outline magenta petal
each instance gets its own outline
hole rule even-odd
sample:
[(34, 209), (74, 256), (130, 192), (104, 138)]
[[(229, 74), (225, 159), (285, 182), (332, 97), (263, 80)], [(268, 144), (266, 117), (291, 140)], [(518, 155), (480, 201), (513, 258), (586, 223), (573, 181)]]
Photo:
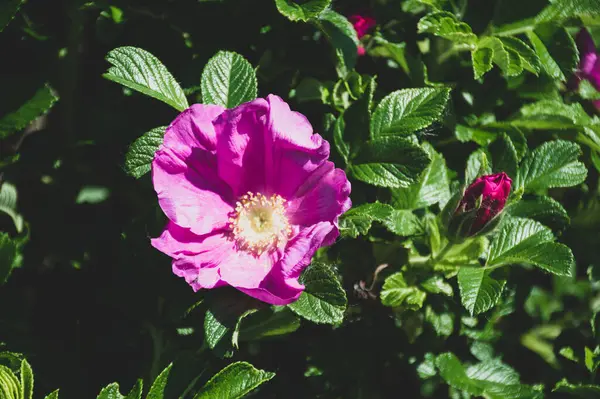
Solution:
[(151, 240), (152, 245), (162, 252), (174, 258), (173, 263), (173, 271), (177, 276), (184, 277), (187, 283), (197, 290), (201, 288), (212, 288), (221, 284), (219, 272), (219, 265), (229, 256), (233, 249), (233, 244), (220, 232), (215, 234), (200, 236), (194, 234), (188, 230), (180, 227), (171, 222), (160, 237)]
[(273, 256), (265, 251), (259, 258), (244, 251), (238, 251), (231, 254), (221, 265), (220, 275), (223, 281), (236, 288), (254, 288), (258, 287), (271, 270), (274, 262)]
[(582, 28), (576, 36), (576, 41), (580, 54), (580, 59), (582, 59), (589, 54), (596, 54), (596, 48), (593, 39), (587, 29)]
[(300, 188), (296, 198), (290, 201), (288, 205), (288, 212), (292, 223), (304, 226), (309, 226), (321, 221), (335, 221), (337, 217), (346, 211), (351, 207), (351, 201), (349, 197), (351, 186), (344, 172), (340, 169), (335, 169), (332, 162), (327, 161), (307, 179), (304, 185)]
[(261, 287), (252, 289), (239, 288), (237, 289), (250, 296), (267, 303), (281, 306), (289, 304), (297, 300), (303, 291), (304, 290), (304, 286), (298, 283), (297, 280), (290, 279), (277, 283), (268, 278), (267, 278)]
[(305, 268), (309, 265), (316, 250), (323, 246), (323, 242), (335, 227), (331, 222), (320, 222), (312, 226), (302, 229), (287, 245), (284, 256), (276, 266), (281, 272), (284, 279), (297, 279)]
[(248, 191), (257, 192), (265, 192), (266, 187), (265, 140), (265, 122), (268, 105), (264, 99), (257, 99), (224, 112), (213, 122), (217, 136), (218, 172), (219, 177), (229, 185), (237, 198)]
[(284, 198), (291, 198), (299, 187), (311, 173), (326, 161), (330, 153), (329, 143), (317, 134), (313, 134), (312, 126), (305, 116), (297, 112), (291, 111), (289, 105), (277, 96), (269, 95), (267, 99), (270, 106), (268, 117), (267, 136), (271, 138), (265, 142), (266, 146), (265, 154), (267, 169), (267, 182), (273, 190)]

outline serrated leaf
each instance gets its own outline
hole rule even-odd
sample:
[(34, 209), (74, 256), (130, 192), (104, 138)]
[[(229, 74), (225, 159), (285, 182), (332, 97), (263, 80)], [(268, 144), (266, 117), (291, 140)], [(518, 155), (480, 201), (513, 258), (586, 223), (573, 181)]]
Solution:
[(426, 309), (425, 316), (426, 320), (431, 324), (435, 331), (437, 335), (443, 337), (447, 337), (451, 335), (454, 329), (454, 314), (446, 312), (438, 314), (434, 312), (432, 308), (429, 305)]
[(414, 182), (430, 163), (429, 155), (417, 144), (411, 140), (398, 137), (388, 136), (368, 141), (362, 146), (350, 169), (354, 177), (362, 181), (376, 186), (397, 188), (402, 187), (407, 187)]
[(23, 129), (40, 116), (48, 112), (59, 98), (54, 93), (51, 87), (47, 84), (38, 90), (31, 99), (24, 104), (17, 110), (5, 115), (0, 118), (0, 139), (3, 139)]
[(395, 91), (384, 98), (377, 107), (371, 119), (371, 136), (374, 138), (385, 136), (402, 135), (407, 135), (428, 126), (432, 123), (440, 118), (449, 98), (450, 89), (444, 88), (420, 88), (418, 89), (406, 89)]
[(418, 217), (409, 210), (402, 210), (394, 209), (388, 217), (383, 221), (383, 225), (391, 232), (400, 236), (411, 236), (422, 232), (423, 228)]
[(15, 260), (18, 254), (18, 248), (17, 243), (12, 240), (7, 233), (0, 233), (0, 285), (6, 282), (14, 266)]
[(311, 0), (300, 3), (293, 0), (275, 0), (276, 7), (280, 13), (292, 21), (302, 21), (306, 22), (322, 13), (330, 4), (332, 0)]
[(490, 271), (482, 268), (474, 267), (461, 267), (458, 274), (458, 283), (460, 290), (462, 305), (469, 311), (471, 315), (476, 315), (492, 308), (499, 300), (507, 280), (496, 280), (490, 276)]
[(566, 79), (560, 67), (553, 58), (549, 52), (548, 49), (541, 39), (539, 38), (535, 32), (530, 31), (526, 33), (528, 38), (532, 45), (540, 61), (540, 65), (546, 73), (553, 78), (562, 81)]
[(24, 222), (22, 216), (18, 213), (16, 209), (17, 203), (17, 192), (15, 186), (8, 182), (4, 182), (0, 187), (0, 211), (8, 215), (12, 219), (16, 230), (19, 234), (23, 229), (23, 224)]
[(162, 143), (165, 134), (166, 126), (162, 126), (153, 129), (145, 133), (133, 142), (129, 148), (125, 160), (125, 169), (128, 174), (136, 178), (139, 178), (150, 171), (155, 152)]
[(59, 390), (57, 389), (45, 397), (44, 399), (59, 399)]
[(492, 155), (493, 165), (492, 171), (495, 173), (504, 172), (512, 178), (515, 179), (517, 172), (518, 158), (516, 150), (511, 140), (504, 132), (502, 135), (489, 146), (489, 151)]
[(328, 9), (319, 14), (318, 18), (313, 21), (323, 33), (332, 46), (336, 55), (338, 76), (345, 77), (355, 66), (357, 58), (357, 51), (359, 43), (356, 31), (353, 26), (346, 17), (332, 10)]
[(430, 206), (439, 203), (442, 209), (451, 196), (448, 173), (445, 160), (442, 154), (436, 152), (430, 144), (423, 144), (423, 147), (432, 160), (428, 167), (424, 170), (415, 183), (406, 188), (392, 189), (392, 205), (397, 208), (413, 210)]
[(536, 23), (540, 24), (550, 22), (557, 23), (565, 19), (575, 17), (597, 17), (600, 4), (599, 0), (554, 0), (535, 17)]
[(597, 399), (600, 395), (600, 385), (584, 384), (573, 384), (569, 383), (565, 378), (556, 384), (552, 390), (552, 392), (565, 393), (579, 398), (586, 399)]
[(517, 53), (521, 60), (522, 67), (537, 76), (541, 69), (541, 62), (538, 56), (533, 49), (529, 47), (526, 43), (514, 37), (502, 37), (500, 39), (505, 49), (510, 49)]
[(106, 57), (106, 61), (113, 65), (103, 76), (107, 79), (115, 82), (154, 98), (164, 102), (181, 112), (189, 107), (186, 97), (181, 87), (160, 60), (150, 53), (142, 49), (129, 46), (123, 46), (115, 49), (109, 52)]
[(521, 58), (516, 51), (509, 47), (505, 47), (502, 41), (496, 37), (488, 36), (483, 38), (478, 42), (477, 47), (479, 49), (484, 48), (488, 48), (492, 50), (493, 57), (492, 60), (502, 71), (505, 76), (515, 76), (520, 74), (523, 69)]
[(421, 379), (426, 379), (435, 376), (437, 373), (435, 367), (435, 356), (431, 353), (426, 353), (423, 360), (416, 369), (418, 374)]
[(0, 6), (0, 32), (2, 32), (7, 25), (13, 20), (16, 14), (20, 10), (21, 5), (25, 3), (25, 0), (5, 0)]
[(341, 217), (339, 223), (339, 228), (342, 235), (355, 238), (360, 234), (364, 235), (368, 233), (374, 221), (383, 222), (391, 215), (394, 209), (389, 205), (376, 202), (376, 203), (365, 204), (352, 208)]
[(408, 286), (401, 271), (388, 276), (384, 283), (380, 295), (381, 301), (383, 305), (393, 307), (404, 306), (410, 309), (419, 309), (421, 308), (426, 297), (426, 293), (422, 291), (416, 286)]
[(24, 359), (21, 363), (20, 374), (21, 399), (32, 399), (33, 396), (34, 378), (33, 372), (28, 362)]
[(505, 210), (506, 213), (512, 216), (532, 219), (542, 223), (551, 227), (556, 226), (562, 228), (570, 223), (570, 219), (566, 211), (562, 205), (550, 197), (544, 196), (540, 196), (532, 199), (523, 199), (508, 206)]
[(165, 394), (166, 386), (174, 363), (171, 363), (162, 371), (154, 381), (147, 395), (146, 399), (166, 399)]
[(475, 385), (467, 375), (465, 370), (459, 359), (453, 353), (444, 353), (437, 356), (435, 362), (436, 366), (439, 370), (440, 376), (451, 386), (457, 389), (469, 392), (474, 395), (480, 395), (484, 391)]
[(298, 300), (288, 305), (291, 310), (300, 316), (310, 321), (320, 324), (338, 324), (342, 322), (347, 303), (346, 294), (337, 278), (329, 266), (318, 263), (313, 263), (309, 268), (305, 270), (300, 279), (300, 282), (305, 285), (305, 290), (301, 295)]
[(220, 371), (207, 382), (198, 394), (194, 396), (194, 399), (209, 399), (220, 398), (235, 399), (243, 397), (263, 383), (268, 381), (274, 377), (275, 373), (265, 371), (256, 368), (250, 364), (245, 362), (237, 362), (229, 365)]
[(519, 116), (509, 122), (511, 125), (530, 129), (575, 129), (591, 124), (591, 119), (580, 104), (576, 103), (567, 105), (560, 101), (546, 100), (536, 102), (526, 105), (521, 108)]
[(258, 307), (259, 303), (255, 300), (237, 291), (220, 289), (214, 292), (206, 298), (208, 308), (205, 315), (204, 324), (204, 337), (206, 342), (211, 349), (214, 349), (227, 335), (231, 335), (240, 317), (248, 310)]
[(430, 33), (435, 35), (452, 41), (459, 44), (465, 44), (474, 46), (477, 41), (477, 36), (473, 34), (470, 26), (463, 22), (458, 21), (452, 13), (441, 11), (431, 13), (420, 19), (417, 26), (419, 33)]
[(520, 165), (515, 184), (515, 189), (522, 187), (526, 190), (540, 190), (548, 188), (561, 187), (568, 187), (580, 184), (584, 181), (587, 175), (587, 170), (584, 164), (577, 159), (581, 153), (580, 147), (575, 143), (567, 141), (557, 140), (556, 141), (546, 142), (525, 157)]
[(102, 389), (99, 394), (98, 393), (97, 399), (127, 399), (120, 392), (119, 384), (115, 382), (110, 384)]
[(479, 149), (472, 153), (467, 160), (467, 164), (465, 172), (465, 183), (469, 184), (473, 181), (478, 177), (482, 175), (487, 175), (492, 173), (492, 169), (485, 151)]
[(493, 66), (492, 63), (494, 56), (494, 50), (491, 48), (482, 47), (484, 48), (477, 48), (471, 53), (474, 76), (475, 80), (480, 78), (492, 69)]
[(440, 293), (450, 297), (454, 296), (453, 295), (453, 289), (451, 285), (445, 281), (443, 277), (437, 275), (432, 277), (421, 283), (421, 287), (427, 291), (436, 294)]
[[(140, 399), (142, 398), (143, 388), (143, 381), (140, 379), (138, 379), (133, 387), (130, 391), (125, 398), (126, 399)], [(149, 397), (145, 398), (149, 399)]]
[(565, 276), (571, 276), (571, 266), (574, 261), (572, 251), (563, 244), (553, 243), (554, 237), (549, 228), (536, 221), (529, 219), (511, 217), (504, 220), (498, 233), (491, 244), (487, 264), (495, 266), (509, 264), (516, 264), (521, 263), (532, 264), (554, 274)]
[(202, 99), (204, 104), (213, 104), (220, 105), (226, 108), (233, 108), (243, 103), (255, 99), (257, 95), (257, 83), (255, 71), (250, 63), (242, 56), (234, 52), (220, 51), (211, 58), (206, 65), (202, 73), (201, 84)]
[(0, 394), (2, 398), (6, 397), (8, 399), (19, 399), (20, 395), (20, 385), (19, 381), (11, 369), (5, 366), (0, 364)]

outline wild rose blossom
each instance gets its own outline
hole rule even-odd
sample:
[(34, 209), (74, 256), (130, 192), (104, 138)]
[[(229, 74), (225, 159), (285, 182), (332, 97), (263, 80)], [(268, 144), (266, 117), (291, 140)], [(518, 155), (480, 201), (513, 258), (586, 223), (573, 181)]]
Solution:
[(259, 300), (282, 306), (296, 300), (305, 287), (297, 281), (318, 248), (332, 244), (340, 234), (337, 225), (339, 216), (351, 207), (349, 183), (344, 172), (329, 161), (330, 145), (320, 135), (314, 134), (310, 123), (302, 114), (292, 111), (281, 98), (270, 94), (266, 99), (260, 98), (231, 109), (225, 109), (219, 106), (195, 104), (181, 113), (166, 130), (163, 143), (156, 153), (152, 165), (152, 179), (159, 203), (169, 221), (161, 236), (152, 240), (153, 246), (173, 258), (173, 272), (184, 279), (195, 291), (229, 285)]
[[(574, 89), (578, 87), (580, 80), (588, 80), (597, 90), (600, 90), (600, 57), (599, 57), (593, 40), (587, 29), (583, 28), (578, 33), (576, 37), (576, 41), (580, 54), (580, 60), (578, 69), (575, 74), (569, 85)], [(600, 100), (593, 101), (596, 108), (600, 109)]]
[(451, 221), (451, 229), (455, 235), (466, 237), (472, 236), (482, 231), (503, 209), (510, 193), (512, 181), (504, 172), (495, 174), (482, 176), (476, 179), (465, 191), (455, 211)]
[[(356, 31), (359, 41), (363, 37), (376, 25), (376, 21), (374, 18), (364, 15), (359, 14), (355, 14), (348, 18), (351, 23)], [(365, 55), (366, 51), (362, 44), (358, 46), (357, 52), (359, 56)]]

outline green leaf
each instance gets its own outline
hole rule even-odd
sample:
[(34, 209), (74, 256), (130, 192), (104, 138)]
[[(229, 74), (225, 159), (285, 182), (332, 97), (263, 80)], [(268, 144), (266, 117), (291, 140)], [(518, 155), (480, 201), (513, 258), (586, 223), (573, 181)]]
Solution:
[(0, 364), (0, 397), (10, 399), (20, 399), (20, 385), (19, 381), (15, 375), (10, 368)]
[(485, 152), (481, 148), (472, 153), (469, 157), (467, 161), (467, 165), (465, 173), (465, 183), (469, 184), (474, 181), (478, 177), (483, 175), (492, 174), (492, 169), (489, 163), (488, 158)]
[[(125, 398), (126, 399), (141, 399), (143, 390), (143, 381), (140, 379), (138, 379), (135, 384), (133, 388), (130, 391)], [(149, 399), (149, 397), (145, 398)]]
[(500, 39), (505, 49), (509, 49), (517, 53), (521, 60), (522, 67), (537, 76), (541, 69), (541, 63), (540, 59), (534, 50), (530, 47), (524, 42), (514, 37), (502, 37)]
[(443, 277), (437, 275), (432, 277), (421, 283), (421, 287), (427, 291), (436, 294), (441, 293), (447, 296), (452, 297), (454, 293), (451, 285), (445, 281)]
[(139, 48), (128, 46), (115, 48), (107, 54), (106, 59), (113, 66), (108, 69), (107, 73), (103, 74), (103, 77), (166, 103), (179, 111), (183, 111), (189, 107), (186, 97), (181, 87), (163, 64), (155, 56), (148, 52)]
[(514, 179), (517, 174), (517, 169), (518, 159), (516, 150), (511, 140), (504, 132), (502, 135), (489, 146), (489, 152), (491, 153), (493, 161), (493, 166), (492, 171), (495, 173), (504, 172)]
[(152, 385), (147, 395), (146, 399), (166, 399), (165, 394), (166, 386), (174, 363), (171, 363), (163, 370), (155, 380)]
[(526, 199), (518, 201), (508, 206), (505, 210), (505, 212), (512, 216), (532, 219), (542, 223), (551, 227), (555, 226), (563, 228), (570, 223), (570, 219), (566, 211), (562, 205), (550, 197), (545, 196), (542, 196), (531, 199)]
[(151, 170), (151, 164), (154, 158), (154, 155), (159, 146), (162, 144), (166, 128), (166, 126), (162, 126), (153, 129), (145, 133), (132, 143), (126, 155), (125, 162), (125, 169), (128, 174), (136, 178), (139, 178)]
[(593, 100), (600, 100), (600, 90), (599, 92), (589, 80), (583, 80), (579, 82), (578, 92), (580, 96), (584, 99)]
[(0, 285), (6, 282), (14, 266), (14, 264), (18, 254), (17, 249), (18, 251), (17, 243), (12, 240), (7, 233), (0, 233)]
[(487, 48), (492, 50), (493, 59), (492, 60), (502, 71), (505, 76), (515, 76), (520, 74), (523, 69), (522, 60), (518, 53), (510, 47), (505, 47), (502, 41), (496, 37), (488, 36), (481, 39), (477, 45), (477, 49)]
[(280, 13), (292, 21), (307, 21), (318, 16), (331, 4), (331, 0), (310, 0), (299, 3), (293, 0), (275, 0), (276, 7)]
[(480, 79), (484, 75), (491, 70), (493, 66), (492, 63), (494, 56), (494, 50), (491, 48), (482, 47), (484, 48), (476, 48), (471, 54), (472, 58), (473, 70), (475, 79)]
[(13, 20), (21, 5), (25, 3), (25, 0), (5, 0), (0, 6), (0, 32), (2, 32), (7, 25)]
[(44, 399), (59, 399), (59, 390), (57, 389), (45, 397)]
[(255, 72), (251, 64), (243, 57), (237, 53), (224, 51), (219, 51), (216, 55), (211, 58), (206, 65), (202, 73), (201, 84), (201, 90), (203, 103), (220, 105), (226, 108), (233, 108), (243, 103), (255, 99), (257, 95), (257, 81)]
[(313, 21), (317, 27), (321, 30), (332, 46), (336, 55), (338, 76), (345, 77), (355, 66), (357, 58), (357, 52), (359, 41), (355, 30), (346, 17), (330, 9), (324, 11)]
[(515, 184), (515, 189), (522, 187), (526, 190), (533, 190), (533, 191), (557, 187), (568, 187), (577, 185), (583, 182), (587, 175), (587, 170), (584, 164), (577, 159), (581, 153), (580, 147), (575, 143), (567, 141), (557, 140), (544, 143), (525, 157), (520, 166)]
[(347, 303), (346, 294), (336, 276), (329, 266), (322, 264), (313, 262), (311, 266), (305, 270), (300, 278), (300, 282), (305, 285), (305, 290), (300, 296), (298, 300), (288, 305), (291, 310), (300, 316), (310, 321), (320, 324), (338, 324), (342, 322)]
[(431, 324), (435, 331), (437, 335), (443, 337), (447, 337), (451, 335), (454, 329), (454, 314), (446, 312), (438, 314), (434, 312), (430, 306), (427, 306), (426, 310), (425, 315), (426, 320)]
[(520, 116), (510, 121), (510, 125), (531, 129), (576, 129), (591, 124), (591, 119), (580, 104), (576, 103), (567, 105), (560, 101), (546, 100), (542, 100), (522, 107), (520, 111)]
[(102, 389), (97, 397), (97, 399), (127, 399), (120, 392), (119, 384), (115, 382), (110, 384)]
[(23, 229), (23, 224), (24, 222), (22, 216), (18, 213), (16, 209), (17, 201), (17, 192), (15, 186), (8, 182), (4, 182), (0, 187), (0, 211), (8, 215), (12, 219), (16, 229), (19, 234)]
[(225, 336), (232, 333), (240, 317), (248, 310), (256, 308), (261, 304), (254, 299), (234, 290), (221, 289), (210, 294), (206, 299), (209, 308), (206, 312), (204, 322), (204, 338), (209, 347), (213, 349), (222, 341)]
[(271, 308), (262, 310), (245, 318), (242, 319), (239, 332), (240, 341), (249, 341), (258, 340), (264, 338), (288, 334), (297, 330), (300, 326), (300, 321), (296, 315), (286, 307), (281, 307), (275, 308)]
[(496, 280), (490, 276), (490, 271), (477, 267), (461, 267), (458, 274), (458, 283), (460, 291), (462, 304), (469, 311), (472, 316), (486, 311), (493, 307), (499, 300), (507, 280)]
[(24, 359), (21, 363), (20, 375), (21, 395), (21, 399), (32, 399), (33, 395), (34, 377), (32, 369), (28, 362)]
[(415, 183), (406, 188), (392, 189), (392, 203), (395, 208), (414, 210), (415, 209), (425, 208), (439, 203), (442, 209), (450, 197), (450, 184), (445, 160), (442, 154), (436, 152), (431, 145), (423, 143), (423, 147), (431, 159), (429, 166), (424, 170)]
[(406, 135), (428, 126), (432, 123), (440, 118), (449, 98), (450, 89), (444, 88), (421, 88), (417, 89), (406, 89), (395, 91), (384, 98), (377, 107), (371, 120), (371, 137), (376, 138), (383, 136)]
[(600, 5), (598, 0), (554, 0), (535, 17), (536, 23), (540, 24), (550, 22), (558, 23), (566, 19), (574, 17), (597, 17)]
[(370, 140), (364, 144), (350, 169), (354, 177), (362, 181), (376, 186), (397, 188), (402, 187), (407, 187), (414, 182), (430, 163), (429, 155), (417, 144), (411, 140), (398, 137), (388, 136)]
[(24, 104), (17, 110), (3, 116), (0, 120), (0, 139), (3, 139), (23, 129), (40, 116), (48, 112), (59, 98), (54, 93), (52, 88), (47, 84), (38, 90), (31, 99)]
[(457, 389), (469, 392), (474, 395), (481, 395), (483, 391), (481, 388), (476, 386), (467, 375), (465, 370), (459, 359), (453, 353), (445, 353), (438, 355), (435, 361), (436, 366), (439, 370), (440, 376), (451, 386)]
[(384, 226), (391, 232), (400, 236), (409, 236), (417, 234), (423, 231), (419, 218), (409, 210), (400, 210), (394, 209), (388, 217), (383, 222)]
[(476, 35), (472, 33), (471, 27), (466, 23), (458, 21), (454, 15), (448, 12), (441, 11), (428, 14), (419, 20), (418, 25), (418, 32), (423, 33), (427, 32), (452, 41), (456, 43), (474, 46), (478, 40)]
[(345, 236), (355, 238), (360, 234), (364, 235), (368, 233), (374, 221), (383, 222), (388, 219), (394, 210), (390, 205), (377, 203), (365, 204), (352, 208), (341, 217), (339, 223), (339, 228), (342, 236)]
[(579, 398), (586, 399), (597, 399), (600, 394), (600, 385), (582, 384), (573, 384), (569, 383), (565, 378), (556, 384), (551, 392), (565, 393)]
[(206, 399), (221, 398), (234, 399), (241, 398), (262, 384), (268, 381), (274, 377), (275, 373), (257, 369), (247, 362), (236, 362), (227, 366), (212, 377), (204, 386), (198, 394), (194, 396), (194, 399)]
[(437, 373), (435, 367), (435, 356), (431, 353), (426, 353), (423, 362), (418, 365), (417, 369), (417, 373), (421, 379), (426, 379), (435, 376)]
[(416, 286), (408, 286), (401, 271), (397, 272), (387, 278), (384, 283), (380, 295), (382, 304), (386, 306), (396, 307), (401, 306), (416, 310), (421, 308), (426, 297), (426, 293), (422, 291)]
[(574, 261), (572, 251), (564, 245), (552, 242), (554, 237), (550, 229), (540, 223), (530, 219), (516, 218), (509, 217), (504, 220), (497, 235), (491, 244), (487, 264), (493, 266), (523, 263), (534, 265), (554, 274), (565, 276), (571, 276), (571, 266)]
[(75, 204), (81, 204), (85, 203), (94, 204), (100, 203), (104, 201), (108, 198), (110, 194), (110, 190), (106, 187), (98, 186), (83, 186), (80, 190), (75, 200)]
[(405, 53), (406, 43), (393, 43), (378, 35), (375, 35), (373, 39), (378, 46), (369, 49), (369, 55), (373, 57), (382, 57), (387, 58), (395, 62), (398, 66), (402, 68), (404, 72), (408, 74), (410, 72)]
[(549, 52), (548, 49), (541, 39), (537, 36), (535, 32), (530, 31), (526, 33), (528, 38), (532, 45), (540, 61), (541, 66), (546, 73), (553, 78), (561, 81), (565, 81), (566, 79), (560, 67), (553, 58)]

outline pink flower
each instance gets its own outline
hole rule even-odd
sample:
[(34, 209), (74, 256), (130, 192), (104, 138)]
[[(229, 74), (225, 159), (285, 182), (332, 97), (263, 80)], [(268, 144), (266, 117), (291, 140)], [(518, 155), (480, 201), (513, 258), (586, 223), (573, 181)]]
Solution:
[[(374, 18), (364, 15), (356, 14), (349, 17), (349, 21), (353, 24), (354, 29), (356, 30), (358, 39), (362, 39), (376, 24), (376, 20)], [(366, 50), (362, 44), (359, 44), (357, 50), (358, 55), (362, 56), (366, 54)]]
[(459, 203), (451, 222), (454, 226), (451, 229), (460, 236), (472, 236), (482, 231), (503, 209), (510, 193), (512, 180), (503, 172), (497, 174), (482, 176), (476, 179), (465, 191), (462, 198)]
[[(600, 90), (600, 57), (599, 57), (593, 40), (587, 29), (582, 28), (576, 36), (576, 41), (580, 54), (580, 60), (578, 68), (573, 79), (570, 83), (571, 88), (577, 88), (581, 80), (587, 80), (598, 90)], [(600, 100), (595, 100), (594, 105), (600, 110)]]
[(348, 18), (352, 24), (357, 33), (358, 38), (360, 39), (368, 33), (368, 31), (372, 29), (376, 24), (376, 20), (373, 18), (365, 15), (355, 14)]
[(344, 172), (328, 160), (330, 150), (329, 143), (313, 132), (310, 122), (301, 114), (292, 111), (281, 98), (271, 95), (226, 110), (219, 106), (196, 104), (181, 113), (166, 130), (163, 143), (155, 155), (152, 165), (152, 176), (159, 203), (169, 221), (161, 236), (152, 240), (153, 246), (173, 258), (173, 272), (184, 279), (195, 291), (229, 285), (255, 298), (268, 303), (282, 305), (294, 302), (305, 288), (297, 280), (318, 248), (332, 244), (339, 235), (337, 225), (338, 217), (351, 207), (349, 183)]

